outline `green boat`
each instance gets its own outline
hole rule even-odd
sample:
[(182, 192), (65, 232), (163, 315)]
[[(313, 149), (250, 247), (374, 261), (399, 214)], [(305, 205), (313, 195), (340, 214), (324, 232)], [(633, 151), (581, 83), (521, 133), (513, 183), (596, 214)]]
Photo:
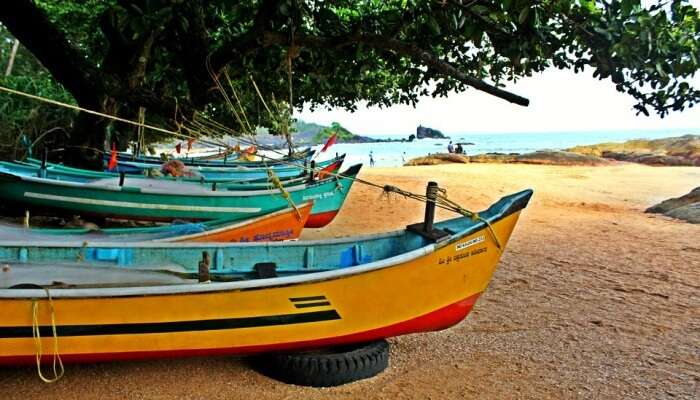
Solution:
[[(162, 180), (132, 179), (123, 182), (118, 178), (114, 177), (86, 182), (72, 181), (38, 177), (32, 174), (23, 174), (0, 167), (0, 198), (27, 208), (52, 209), (64, 212), (114, 218), (169, 221), (174, 219), (195, 220), (221, 219), (240, 220), (262, 215), (285, 207), (290, 203), (299, 204), (310, 201), (315, 202), (305, 227), (322, 227), (331, 222), (341, 207), (362, 165), (358, 164), (350, 168), (339, 177), (285, 188), (285, 194), (278, 189), (237, 191), (217, 190), (216, 186), (204, 186), (200, 184)], [(290, 199), (284, 198), (287, 193)]]

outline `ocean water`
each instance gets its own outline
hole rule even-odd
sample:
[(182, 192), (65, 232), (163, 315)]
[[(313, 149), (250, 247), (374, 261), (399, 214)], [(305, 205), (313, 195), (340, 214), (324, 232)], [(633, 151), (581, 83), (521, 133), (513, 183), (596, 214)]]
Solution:
[[(525, 153), (543, 149), (560, 150), (579, 145), (588, 145), (606, 142), (622, 142), (632, 139), (654, 139), (691, 134), (700, 134), (700, 129), (687, 129), (689, 130), (626, 132), (575, 132), (553, 133), (500, 133), (496, 134), (476, 133), (450, 134), (450, 139), (424, 139), (411, 142), (363, 143), (355, 144), (335, 144), (324, 153), (320, 154), (319, 159), (325, 159), (338, 154), (347, 153), (345, 165), (352, 165), (358, 163), (362, 163), (369, 167), (369, 155), (371, 150), (375, 163), (375, 167), (390, 167), (403, 165), (404, 161), (433, 153), (446, 153), (448, 144), (451, 139), (454, 145), (458, 142), (470, 142), (475, 144), (462, 147), (470, 155), (490, 152), (511, 153)], [(385, 136), (382, 138), (397, 138), (397, 136)]]

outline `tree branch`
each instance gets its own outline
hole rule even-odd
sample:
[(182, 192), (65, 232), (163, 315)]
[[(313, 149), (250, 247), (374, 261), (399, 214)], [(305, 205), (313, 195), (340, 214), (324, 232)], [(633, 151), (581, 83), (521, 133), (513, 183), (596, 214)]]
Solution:
[[(518, 105), (525, 106), (529, 105), (528, 99), (499, 88), (467, 74), (461, 71), (447, 61), (440, 60), (439, 58), (414, 44), (408, 44), (395, 39), (377, 35), (367, 35), (359, 34), (348, 37), (328, 38), (313, 36), (295, 36), (295, 44), (304, 47), (329, 48), (340, 48), (360, 43), (377, 49), (396, 52), (432, 68), (442, 74), (458, 80), (463, 83), (476, 89)], [(271, 32), (264, 32), (262, 46), (267, 47), (273, 45), (285, 44), (289, 41), (287, 35)]]

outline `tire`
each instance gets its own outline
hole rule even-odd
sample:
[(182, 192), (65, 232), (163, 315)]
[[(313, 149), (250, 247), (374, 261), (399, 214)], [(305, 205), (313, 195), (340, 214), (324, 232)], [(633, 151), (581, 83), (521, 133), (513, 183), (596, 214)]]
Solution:
[(387, 368), (389, 356), (389, 345), (386, 339), (374, 342), (350, 345), (336, 348), (323, 349), (318, 351), (297, 353), (283, 353), (259, 356), (253, 359), (253, 365), (262, 373), (274, 379), (291, 384), (316, 387), (326, 387), (337, 386), (375, 376)]

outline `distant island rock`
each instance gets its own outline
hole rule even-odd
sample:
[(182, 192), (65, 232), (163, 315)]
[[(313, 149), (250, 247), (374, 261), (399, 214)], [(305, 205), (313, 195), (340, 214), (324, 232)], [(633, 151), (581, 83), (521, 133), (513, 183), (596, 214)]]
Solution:
[(697, 187), (689, 193), (681, 197), (669, 199), (647, 209), (646, 213), (659, 213), (670, 217), (687, 221), (696, 224), (700, 224), (700, 187)]
[[(333, 122), (330, 126), (326, 126), (314, 123), (308, 123), (300, 120), (295, 123), (295, 132), (293, 135), (293, 143), (297, 146), (312, 146), (322, 144), (326, 142), (331, 135), (336, 134), (336, 143), (365, 143), (388, 142), (403, 142), (407, 139), (378, 139), (354, 134), (337, 122)], [(260, 144), (276, 148), (283, 148), (287, 147), (285, 139), (279, 136), (271, 135), (266, 129), (260, 129), (256, 135), (256, 139)]]
[[(446, 136), (438, 130), (427, 127), (423, 127), (422, 125), (419, 125), (416, 130), (415, 138), (420, 139), (430, 138), (435, 139), (450, 139)], [(410, 141), (410, 136), (409, 139)]]

